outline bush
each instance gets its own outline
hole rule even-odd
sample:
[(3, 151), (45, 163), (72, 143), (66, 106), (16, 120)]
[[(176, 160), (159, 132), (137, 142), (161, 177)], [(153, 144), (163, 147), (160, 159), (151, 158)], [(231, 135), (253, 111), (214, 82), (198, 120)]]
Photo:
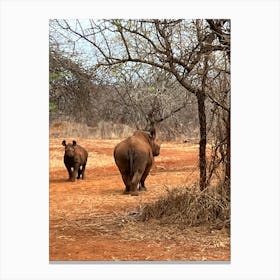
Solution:
[(161, 198), (153, 204), (149, 204), (144, 206), (138, 218), (142, 221), (146, 221), (150, 219), (159, 219), (161, 223), (172, 224), (183, 224), (191, 226), (208, 225), (213, 225), (221, 228), (223, 227), (230, 228), (230, 194), (224, 190), (228, 190), (228, 186), (224, 185), (220, 185), (216, 187), (207, 187), (204, 191), (200, 191), (198, 186), (188, 187), (178, 187), (171, 190), (167, 190), (167, 195)]

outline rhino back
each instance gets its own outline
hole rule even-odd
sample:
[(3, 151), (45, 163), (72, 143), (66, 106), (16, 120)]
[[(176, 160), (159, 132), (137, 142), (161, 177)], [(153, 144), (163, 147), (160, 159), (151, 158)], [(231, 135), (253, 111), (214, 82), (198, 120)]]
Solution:
[(83, 164), (87, 161), (88, 153), (83, 147), (79, 146), (77, 146), (75, 150), (75, 162), (79, 162), (79, 163)]

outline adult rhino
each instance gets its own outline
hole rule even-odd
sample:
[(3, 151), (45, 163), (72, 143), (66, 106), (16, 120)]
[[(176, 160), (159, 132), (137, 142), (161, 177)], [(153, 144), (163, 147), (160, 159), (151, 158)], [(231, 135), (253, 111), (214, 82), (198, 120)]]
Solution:
[(67, 169), (69, 176), (69, 180), (73, 181), (74, 182), (77, 175), (77, 179), (80, 179), (80, 175), (82, 175), (82, 179), (85, 179), (85, 169), (87, 161), (88, 155), (88, 153), (84, 148), (77, 144), (77, 143), (74, 139), (72, 143), (65, 144), (67, 143), (64, 139), (61, 144), (65, 147), (64, 162), (64, 163)]
[(125, 189), (124, 194), (138, 195), (138, 185), (140, 190), (146, 190), (145, 181), (149, 173), (151, 168), (154, 161), (154, 157), (159, 155), (160, 151), (160, 146), (155, 142), (156, 132), (154, 128), (149, 131), (137, 130), (129, 137), (118, 144), (116, 146), (114, 150), (114, 156), (115, 162), (121, 174), (123, 181), (125, 185)]

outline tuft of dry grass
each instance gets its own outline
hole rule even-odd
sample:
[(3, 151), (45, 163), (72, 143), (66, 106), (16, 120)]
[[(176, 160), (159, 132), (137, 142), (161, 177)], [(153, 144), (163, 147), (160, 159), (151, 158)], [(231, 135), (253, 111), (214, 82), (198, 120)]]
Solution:
[(167, 195), (161, 197), (154, 203), (145, 205), (142, 209), (137, 218), (141, 221), (146, 221), (152, 219), (158, 219), (164, 224), (183, 224), (191, 226), (209, 225), (218, 228), (230, 228), (230, 195), (224, 190), (228, 187), (224, 185), (220, 185), (216, 187), (207, 187), (204, 191), (200, 191), (198, 186), (196, 185), (191, 187), (178, 187), (171, 190), (167, 190)]

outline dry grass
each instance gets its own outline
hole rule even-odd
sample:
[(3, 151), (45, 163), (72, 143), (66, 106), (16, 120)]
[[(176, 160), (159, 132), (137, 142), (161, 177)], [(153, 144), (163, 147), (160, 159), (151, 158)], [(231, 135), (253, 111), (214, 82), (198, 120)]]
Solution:
[(62, 122), (57, 122), (50, 125), (49, 133), (50, 137), (54, 138), (57, 137), (61, 138), (61, 137), (65, 138), (70, 137), (75, 137), (86, 138), (89, 134), (89, 127), (85, 124), (67, 121), (60, 121)]
[(106, 139), (114, 139), (126, 137), (132, 133), (134, 129), (126, 125), (122, 124), (115, 123), (102, 121), (98, 122), (94, 127), (81, 123), (66, 121), (62, 121), (54, 123), (50, 124), (50, 129), (49, 133), (50, 137), (54, 138), (59, 137), (59, 138), (63, 137), (65, 138), (70, 137), (83, 138)]
[(167, 195), (162, 197), (154, 203), (145, 205), (140, 212), (138, 218), (142, 221), (146, 221), (152, 219), (157, 219), (161, 221), (161, 223), (168, 224), (183, 224), (191, 226), (210, 225), (216, 228), (230, 227), (230, 196), (225, 193), (225, 186), (221, 185), (217, 187), (210, 187), (201, 192), (197, 186), (189, 187), (180, 187), (170, 190), (167, 189)]

